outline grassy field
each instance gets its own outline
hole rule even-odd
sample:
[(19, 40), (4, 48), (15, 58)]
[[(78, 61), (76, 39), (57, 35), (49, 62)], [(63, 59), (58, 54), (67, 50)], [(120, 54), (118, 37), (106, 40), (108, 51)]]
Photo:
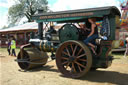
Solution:
[[(3, 54), (8, 55), (7, 48), (0, 48), (0, 53)], [(15, 51), (17, 55), (20, 50), (20, 48), (17, 48)]]

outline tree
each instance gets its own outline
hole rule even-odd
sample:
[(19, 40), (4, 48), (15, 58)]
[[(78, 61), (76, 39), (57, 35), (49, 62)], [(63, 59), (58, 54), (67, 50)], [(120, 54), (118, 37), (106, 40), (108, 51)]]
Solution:
[(8, 12), (9, 16), (8, 15), (9, 22), (11, 25), (15, 25), (17, 23), (24, 17), (25, 17), (29, 20), (27, 21), (30, 22), (32, 21), (32, 15), (34, 15), (37, 11), (39, 9), (43, 10), (43, 12), (47, 12), (48, 11), (48, 7), (47, 4), (48, 6), (48, 1), (46, 0), (16, 0), (14, 5), (11, 7), (10, 7)]
[(9, 27), (5, 25), (1, 28), (4, 29), (8, 28)]

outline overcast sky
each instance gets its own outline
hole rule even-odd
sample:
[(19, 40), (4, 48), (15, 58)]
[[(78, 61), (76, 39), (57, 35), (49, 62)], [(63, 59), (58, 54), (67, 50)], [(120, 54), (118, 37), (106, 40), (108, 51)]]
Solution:
[[(92, 8), (96, 7), (109, 6), (115, 6), (119, 8), (120, 10), (120, 2), (118, 1), (126, 1), (124, 0), (48, 0), (50, 9), (54, 11), (59, 11), (68, 10), (77, 9)], [(3, 27), (3, 26), (8, 24), (7, 22), (8, 8), (12, 6), (14, 4), (14, 0), (0, 0), (0, 28)]]

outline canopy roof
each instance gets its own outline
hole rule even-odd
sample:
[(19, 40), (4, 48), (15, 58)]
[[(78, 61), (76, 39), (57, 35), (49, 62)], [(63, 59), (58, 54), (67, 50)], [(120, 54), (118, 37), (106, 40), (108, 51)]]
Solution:
[(104, 7), (92, 8), (86, 9), (72, 10), (65, 11), (55, 12), (44, 13), (42, 14), (40, 13), (33, 16), (33, 20), (36, 20), (38, 22), (49, 22), (56, 21), (54, 22), (64, 21), (79, 20), (91, 17), (102, 17), (106, 15), (119, 15), (120, 17), (120, 12), (117, 7), (113, 6), (107, 6), (109, 7)]
[[(38, 28), (38, 23), (34, 22), (30, 22), (20, 25), (8, 28), (4, 29), (0, 29), (0, 33), (7, 32), (15, 32), (26, 31), (37, 30)], [(63, 25), (65, 24), (58, 24), (53, 28), (58, 29)], [(46, 26), (47, 25), (42, 26), (45, 28)]]
[(31, 30), (38, 29), (38, 24), (35, 22), (29, 22), (31, 23), (27, 23), (20, 25), (16, 26), (5, 29), (1, 29), (0, 32), (9, 32), (20, 31)]

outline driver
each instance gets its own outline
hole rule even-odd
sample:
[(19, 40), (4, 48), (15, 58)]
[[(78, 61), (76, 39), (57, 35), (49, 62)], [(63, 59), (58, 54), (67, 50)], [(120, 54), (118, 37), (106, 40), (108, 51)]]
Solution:
[(86, 31), (87, 29), (89, 33), (87, 37), (84, 41), (85, 44), (91, 47), (91, 49), (96, 56), (97, 54), (95, 51), (96, 46), (94, 45), (95, 43), (95, 39), (98, 38), (98, 29), (96, 23), (96, 19), (94, 18), (89, 18), (85, 24), (86, 26)]

